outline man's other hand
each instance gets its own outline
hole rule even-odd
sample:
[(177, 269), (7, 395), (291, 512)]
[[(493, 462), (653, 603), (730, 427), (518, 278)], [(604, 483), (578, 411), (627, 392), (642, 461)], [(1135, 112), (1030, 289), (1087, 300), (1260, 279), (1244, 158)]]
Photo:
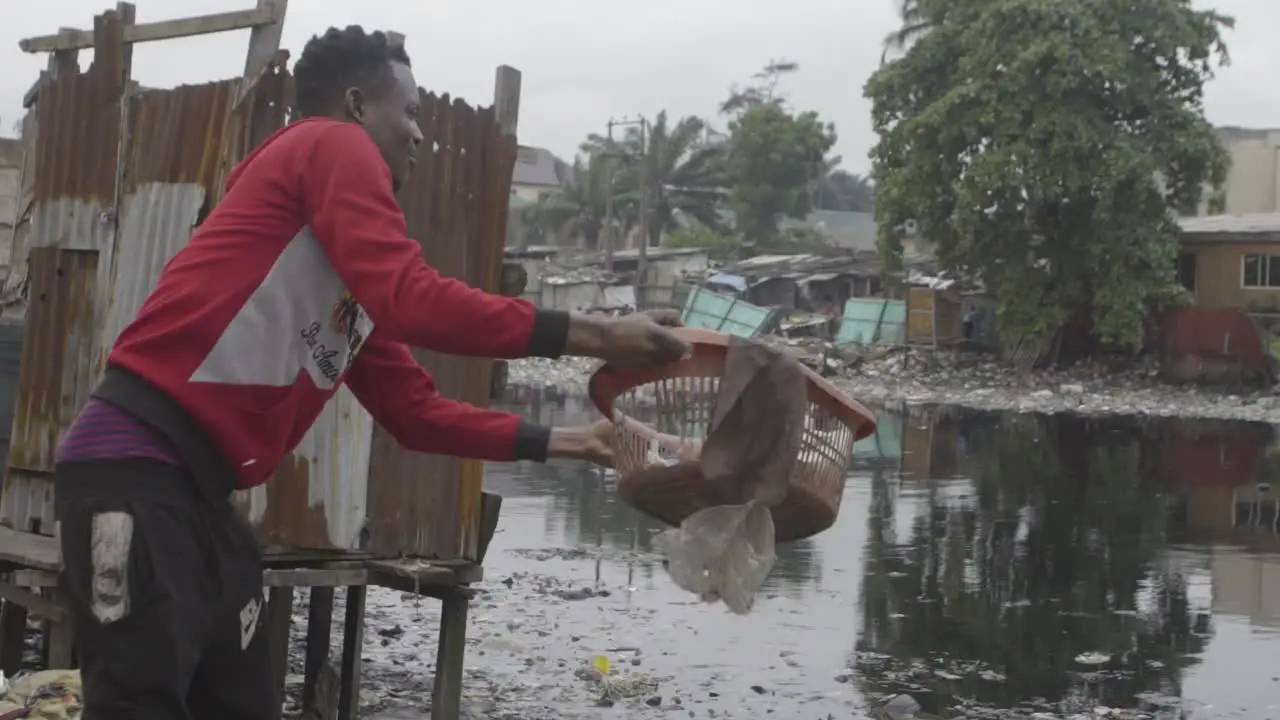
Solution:
[(613, 467), (613, 440), (614, 436), (613, 425), (609, 420), (601, 420), (589, 426), (570, 428), (553, 428), (548, 447), (547, 457), (568, 459), (583, 460), (605, 467)]
[(615, 319), (595, 316), (574, 315), (571, 321), (566, 354), (596, 357), (617, 368), (627, 370), (647, 370), (669, 364), (687, 356), (691, 347), (669, 330), (681, 325), (679, 312), (672, 310), (652, 310)]

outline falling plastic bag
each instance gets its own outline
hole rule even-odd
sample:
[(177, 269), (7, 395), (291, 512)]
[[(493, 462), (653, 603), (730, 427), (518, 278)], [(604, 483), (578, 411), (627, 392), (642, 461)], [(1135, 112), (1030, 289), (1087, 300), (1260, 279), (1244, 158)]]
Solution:
[(722, 600), (733, 613), (746, 614), (752, 609), (755, 595), (776, 562), (773, 522), (769, 507), (753, 500), (745, 505), (717, 506), (699, 511), (688, 517), (679, 528), (665, 531), (656, 538), (656, 545), (668, 556), (668, 572), (674, 582), (684, 590), (697, 594), (702, 601), (711, 603)]

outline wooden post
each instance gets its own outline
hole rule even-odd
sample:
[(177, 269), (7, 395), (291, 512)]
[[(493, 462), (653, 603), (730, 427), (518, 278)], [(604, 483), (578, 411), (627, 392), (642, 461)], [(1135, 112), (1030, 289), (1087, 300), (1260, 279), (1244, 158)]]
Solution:
[(436, 720), (461, 720), (461, 696), (470, 592), (465, 588), (453, 588), (443, 594), (441, 621), (432, 697), (431, 717)]
[(494, 95), (494, 105), (495, 117), (504, 135), (517, 136), (520, 99), (522, 77), (520, 71), (509, 66), (503, 65), (498, 67), (496, 71)]
[(339, 683), (339, 696), (337, 712), (337, 720), (356, 720), (359, 715), (359, 697), (367, 590), (367, 586), (348, 586), (346, 598), (342, 660)]
[(271, 24), (255, 26), (251, 31), (244, 72), (245, 81), (241, 91), (243, 95), (251, 81), (273, 58), (280, 46), (285, 15), (287, 10), (288, 0), (257, 0), (257, 9), (268, 12), (279, 20)]
[(266, 629), (271, 663), (271, 670), (273, 687), (280, 693), (278, 700), (282, 704), (289, 659), (288, 655), (294, 593), (294, 587), (281, 586), (271, 588), (269, 594)]
[(28, 615), (28, 609), (10, 600), (4, 600), (0, 613), (0, 669), (8, 678), (16, 675), (21, 668), (25, 645), (25, 633)]
[(333, 587), (312, 587), (310, 594), (305, 650), (303, 695), (302, 704), (303, 717), (313, 717), (321, 704), (317, 695), (320, 677), (324, 666), (328, 659), (331, 644), (334, 591)]

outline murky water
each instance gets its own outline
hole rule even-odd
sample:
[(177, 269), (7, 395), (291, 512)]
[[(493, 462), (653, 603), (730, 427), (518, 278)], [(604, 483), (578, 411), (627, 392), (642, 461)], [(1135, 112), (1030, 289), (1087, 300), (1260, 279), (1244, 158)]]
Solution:
[[(939, 717), (1067, 717), (1113, 709), (1121, 716), (1280, 718), (1280, 490), (1271, 428), (1236, 424), (1107, 422), (927, 409), (905, 416), (884, 414), (877, 437), (861, 444), (836, 527), (814, 538), (780, 547), (778, 563), (752, 615), (740, 617), (686, 595), (669, 581), (651, 544), (660, 527), (619, 502), (600, 472), (574, 464), (490, 466), (485, 485), (505, 496), (501, 524), (485, 565), (490, 592), (475, 609), (469, 665), (481, 666), (493, 692), (518, 698), (528, 710), (559, 708), (561, 717), (599, 717), (646, 709), (639, 700), (602, 711), (572, 677), (601, 654), (622, 672), (661, 681), (648, 705), (687, 710), (695, 717), (859, 717), (885, 698), (905, 693)], [(593, 412), (581, 399), (534, 399), (514, 408), (549, 424), (587, 423)], [(534, 608), (542, 596), (554, 600), (548, 611)]]

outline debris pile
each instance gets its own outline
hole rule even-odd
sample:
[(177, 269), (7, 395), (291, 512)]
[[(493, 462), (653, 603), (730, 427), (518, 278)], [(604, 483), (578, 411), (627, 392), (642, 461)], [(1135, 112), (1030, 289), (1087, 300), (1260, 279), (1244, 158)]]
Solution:
[[(859, 401), (876, 406), (948, 404), (981, 409), (1052, 413), (1069, 412), (1095, 416), (1133, 414), (1167, 417), (1193, 417), (1280, 423), (1280, 389), (1271, 388), (1230, 393), (1191, 385), (1177, 386), (1161, 382), (1155, 360), (1140, 361), (1120, 370), (1083, 362), (1071, 367), (1020, 374), (985, 354), (940, 352), (897, 346), (839, 345), (814, 338), (784, 338), (766, 335), (766, 339), (784, 346), (806, 365), (825, 376)], [(511, 383), (539, 387), (554, 387), (569, 393), (583, 388), (596, 362), (579, 357), (559, 360), (529, 359), (511, 362)]]

